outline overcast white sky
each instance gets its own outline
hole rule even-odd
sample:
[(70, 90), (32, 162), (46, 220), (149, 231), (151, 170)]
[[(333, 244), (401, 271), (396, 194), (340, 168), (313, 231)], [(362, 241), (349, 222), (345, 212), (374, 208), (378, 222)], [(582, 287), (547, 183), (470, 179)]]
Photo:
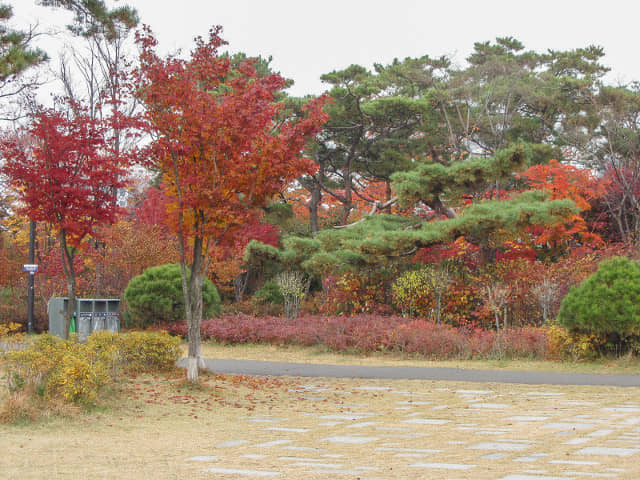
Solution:
[[(528, 0), (431, 1), (405, 0), (325, 0), (321, 1), (287, 0), (128, 0), (119, 0), (110, 4), (128, 4), (136, 8), (143, 23), (150, 25), (165, 52), (181, 49), (189, 50), (196, 35), (206, 36), (210, 26), (223, 25), (223, 38), (229, 42), (229, 50), (273, 57), (273, 65), (283, 76), (294, 79), (295, 85), (289, 92), (294, 95), (319, 94), (325, 89), (319, 79), (320, 75), (355, 63), (371, 68), (374, 63), (388, 63), (396, 58), (449, 54), (461, 65), (472, 49), (474, 42), (492, 40), (499, 36), (513, 36), (523, 42), (526, 48), (537, 51), (574, 49), (592, 44), (601, 45), (605, 50), (604, 63), (613, 70), (607, 79), (612, 83), (640, 80), (640, 56), (638, 52), (638, 28), (640, 21), (640, 3), (628, 0)], [(44, 26), (52, 22), (64, 25), (60, 12), (53, 15), (50, 10), (35, 6), (35, 0), (5, 0), (13, 5), (17, 21), (24, 24), (39, 21)]]

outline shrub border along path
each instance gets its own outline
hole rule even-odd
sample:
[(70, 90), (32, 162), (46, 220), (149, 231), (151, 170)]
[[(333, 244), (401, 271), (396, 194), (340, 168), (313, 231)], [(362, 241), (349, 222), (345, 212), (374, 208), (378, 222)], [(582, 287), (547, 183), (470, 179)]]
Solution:
[[(475, 370), (453, 368), (372, 366), (315, 364), (226, 359), (205, 359), (206, 368), (212, 372), (228, 374), (309, 377), (346, 378), (429, 380), (526, 384), (533, 385), (579, 385), (636, 387), (640, 386), (640, 375), (567, 373), (551, 372), (535, 372), (500, 370)], [(184, 368), (185, 359), (183, 359), (177, 363)]]

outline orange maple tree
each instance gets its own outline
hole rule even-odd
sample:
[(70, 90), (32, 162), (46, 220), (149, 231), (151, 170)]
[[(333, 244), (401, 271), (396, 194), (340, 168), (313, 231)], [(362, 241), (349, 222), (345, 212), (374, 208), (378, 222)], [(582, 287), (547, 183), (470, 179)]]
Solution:
[[(549, 191), (551, 200), (569, 198), (583, 211), (590, 210), (591, 202), (604, 195), (604, 186), (602, 182), (598, 182), (595, 176), (590, 170), (563, 163), (553, 159), (547, 164), (535, 165), (523, 172), (516, 175), (516, 177), (524, 180), (530, 188)], [(554, 226), (532, 228), (530, 232), (536, 235), (536, 244), (542, 244), (557, 245), (571, 238), (578, 238), (582, 244), (594, 246), (602, 245), (602, 240), (599, 235), (589, 231), (588, 225), (581, 215), (577, 214)]]
[(285, 80), (279, 75), (262, 76), (257, 73), (253, 62), (247, 61), (236, 67), (217, 51), (226, 43), (220, 36), (221, 26), (210, 30), (208, 42), (199, 37), (189, 59), (171, 56), (161, 59), (155, 52), (156, 40), (148, 29), (138, 35), (141, 54), (137, 79), (139, 96), (146, 109), (147, 127), (154, 139), (149, 149), (154, 165), (164, 176), (163, 180), (168, 198), (167, 224), (177, 233), (179, 240), (189, 344), (187, 378), (190, 382), (198, 382), (198, 367), (201, 363), (200, 328), (202, 317), (202, 285), (212, 260), (212, 251), (220, 245), (233, 245), (235, 237), (243, 232), (243, 226), (256, 221), (259, 216), (259, 208), (297, 176), (314, 173), (314, 164), (301, 155), (307, 140), (318, 132), (326, 117), (322, 110), (324, 98), (312, 99), (305, 108), (305, 116), (294, 119), (279, 119), (283, 106), (274, 101), (274, 94), (286, 86)]

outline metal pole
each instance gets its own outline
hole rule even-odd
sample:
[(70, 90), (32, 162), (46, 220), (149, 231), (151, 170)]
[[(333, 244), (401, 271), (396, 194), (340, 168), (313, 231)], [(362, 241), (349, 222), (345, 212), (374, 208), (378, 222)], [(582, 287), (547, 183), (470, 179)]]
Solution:
[[(35, 272), (29, 272), (28, 283), (28, 308), (27, 331), (29, 334), (33, 333), (34, 328), (34, 280)], [(30, 221), (29, 236), (29, 264), (35, 264), (35, 248), (36, 226), (36, 221)]]

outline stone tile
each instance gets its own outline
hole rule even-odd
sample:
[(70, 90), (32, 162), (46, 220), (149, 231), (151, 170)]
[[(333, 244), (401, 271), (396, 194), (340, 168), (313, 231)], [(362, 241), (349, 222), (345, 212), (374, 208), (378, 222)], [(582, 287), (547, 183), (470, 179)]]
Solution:
[(329, 442), (334, 443), (359, 444), (367, 443), (379, 440), (379, 438), (375, 437), (352, 436), (346, 435), (341, 436), (334, 436), (321, 439), (321, 441)]
[(539, 460), (548, 456), (549, 456), (549, 454), (543, 453), (535, 453), (524, 456), (516, 458), (514, 461), (519, 462), (535, 462)]
[(404, 405), (421, 406), (432, 405), (433, 403), (434, 402), (424, 401), (420, 401), (404, 400), (406, 401), (402, 401), (394, 402), (398, 405)]
[(476, 465), (455, 464), (449, 463), (438, 463), (422, 462), (419, 462), (408, 465), (411, 467), (420, 468), (438, 469), (455, 470), (468, 470), (476, 467)]
[(215, 460), (219, 457), (213, 456), (196, 456), (188, 458), (187, 457), (187, 461), (191, 461), (206, 462)]
[(254, 459), (258, 460), (262, 459), (267, 458), (267, 455), (259, 454), (245, 454), (241, 456), (241, 458)]
[(484, 403), (481, 402), (477, 403), (472, 403), (468, 406), (471, 408), (475, 408), (492, 410), (497, 409), (505, 409), (510, 408), (510, 405), (498, 403)]
[(551, 460), (547, 463), (553, 464), (578, 465), (593, 466), (598, 465), (601, 463), (595, 461), (591, 461), (571, 460)]
[(248, 443), (248, 441), (244, 440), (233, 440), (225, 442), (214, 445), (216, 447), (234, 447), (242, 445)]
[(276, 440), (262, 443), (255, 445), (255, 447), (260, 448), (267, 448), (277, 446), (285, 445), (289, 443), (292, 443), (292, 440), (288, 440), (282, 439), (284, 440)]
[(313, 461), (310, 462), (306, 461), (297, 462), (290, 464), (293, 466), (305, 466), (303, 467), (313, 466), (314, 468), (325, 469), (339, 469), (343, 467), (343, 464), (329, 463), (321, 463)]
[(339, 414), (325, 415), (320, 417), (321, 419), (330, 420), (350, 420), (352, 421), (364, 419), (376, 415), (372, 413), (361, 413), (357, 414), (355, 413), (353, 414)]
[(634, 448), (623, 448), (601, 447), (598, 446), (594, 447), (586, 447), (576, 452), (576, 454), (583, 455), (593, 455), (616, 456), (631, 456), (639, 452), (640, 452), (640, 449)]
[(601, 437), (606, 436), (614, 432), (614, 430), (612, 429), (602, 429), (595, 431), (588, 434), (590, 437)]
[(282, 456), (277, 458), (279, 460), (293, 462), (320, 462), (320, 463), (325, 461), (325, 459), (321, 458), (300, 457)]
[(524, 415), (518, 415), (520, 416), (516, 416), (508, 417), (507, 420), (508, 420), (516, 422), (529, 422), (546, 421), (550, 419), (551, 417), (546, 416)]
[(506, 453), (493, 453), (489, 454), (483, 455), (479, 458), (486, 459), (495, 460), (499, 460), (504, 458), (508, 456), (508, 454)]
[(416, 424), (429, 425), (442, 425), (452, 422), (449, 420), (438, 419), (422, 418), (414, 418), (407, 420), (403, 420), (402, 423)]
[(618, 474), (608, 473), (588, 472), (570, 471), (566, 471), (568, 472), (563, 472), (567, 475), (577, 475), (582, 477), (603, 478), (618, 478)]
[(273, 431), (286, 432), (299, 433), (303, 433), (311, 431), (311, 429), (301, 428), (278, 427), (277, 427), (270, 427), (263, 429), (266, 431)]
[(534, 474), (510, 474), (497, 480), (570, 480), (570, 478), (566, 477), (551, 476)]
[(455, 393), (459, 395), (486, 395), (495, 393), (493, 391), (481, 390), (456, 390)]
[(566, 445), (577, 445), (587, 443), (593, 440), (590, 438), (581, 437), (579, 438), (574, 438), (563, 443)]
[(373, 421), (369, 421), (367, 422), (361, 422), (354, 424), (348, 425), (347, 428), (364, 428), (376, 425), (378, 423)]
[[(362, 475), (362, 473), (368, 470), (378, 470), (374, 467), (361, 467), (354, 469), (349, 470), (343, 469), (315, 469), (311, 471), (314, 473), (322, 473), (334, 475)], [(363, 477), (362, 480), (366, 480)]]
[(378, 447), (374, 450), (379, 451), (402, 452), (408, 453), (431, 454), (439, 453), (443, 450), (433, 449), (410, 448), (402, 447)]
[(480, 450), (514, 451), (512, 452), (521, 451), (531, 448), (532, 445), (523, 443), (513, 443), (504, 441), (506, 442), (484, 442), (469, 446), (467, 449)]
[(544, 425), (540, 428), (550, 429), (567, 430), (588, 430), (596, 427), (596, 424), (585, 423), (563, 422), (553, 422)]
[(250, 476), (255, 477), (274, 477), (280, 475), (280, 472), (262, 471), (247, 470), (241, 469), (219, 468), (216, 467), (212, 468), (206, 469), (201, 472), (208, 473), (230, 474)]
[(634, 406), (621, 406), (617, 407), (607, 407), (599, 409), (599, 411), (603, 412), (626, 413), (633, 413), (640, 412), (640, 407)]

